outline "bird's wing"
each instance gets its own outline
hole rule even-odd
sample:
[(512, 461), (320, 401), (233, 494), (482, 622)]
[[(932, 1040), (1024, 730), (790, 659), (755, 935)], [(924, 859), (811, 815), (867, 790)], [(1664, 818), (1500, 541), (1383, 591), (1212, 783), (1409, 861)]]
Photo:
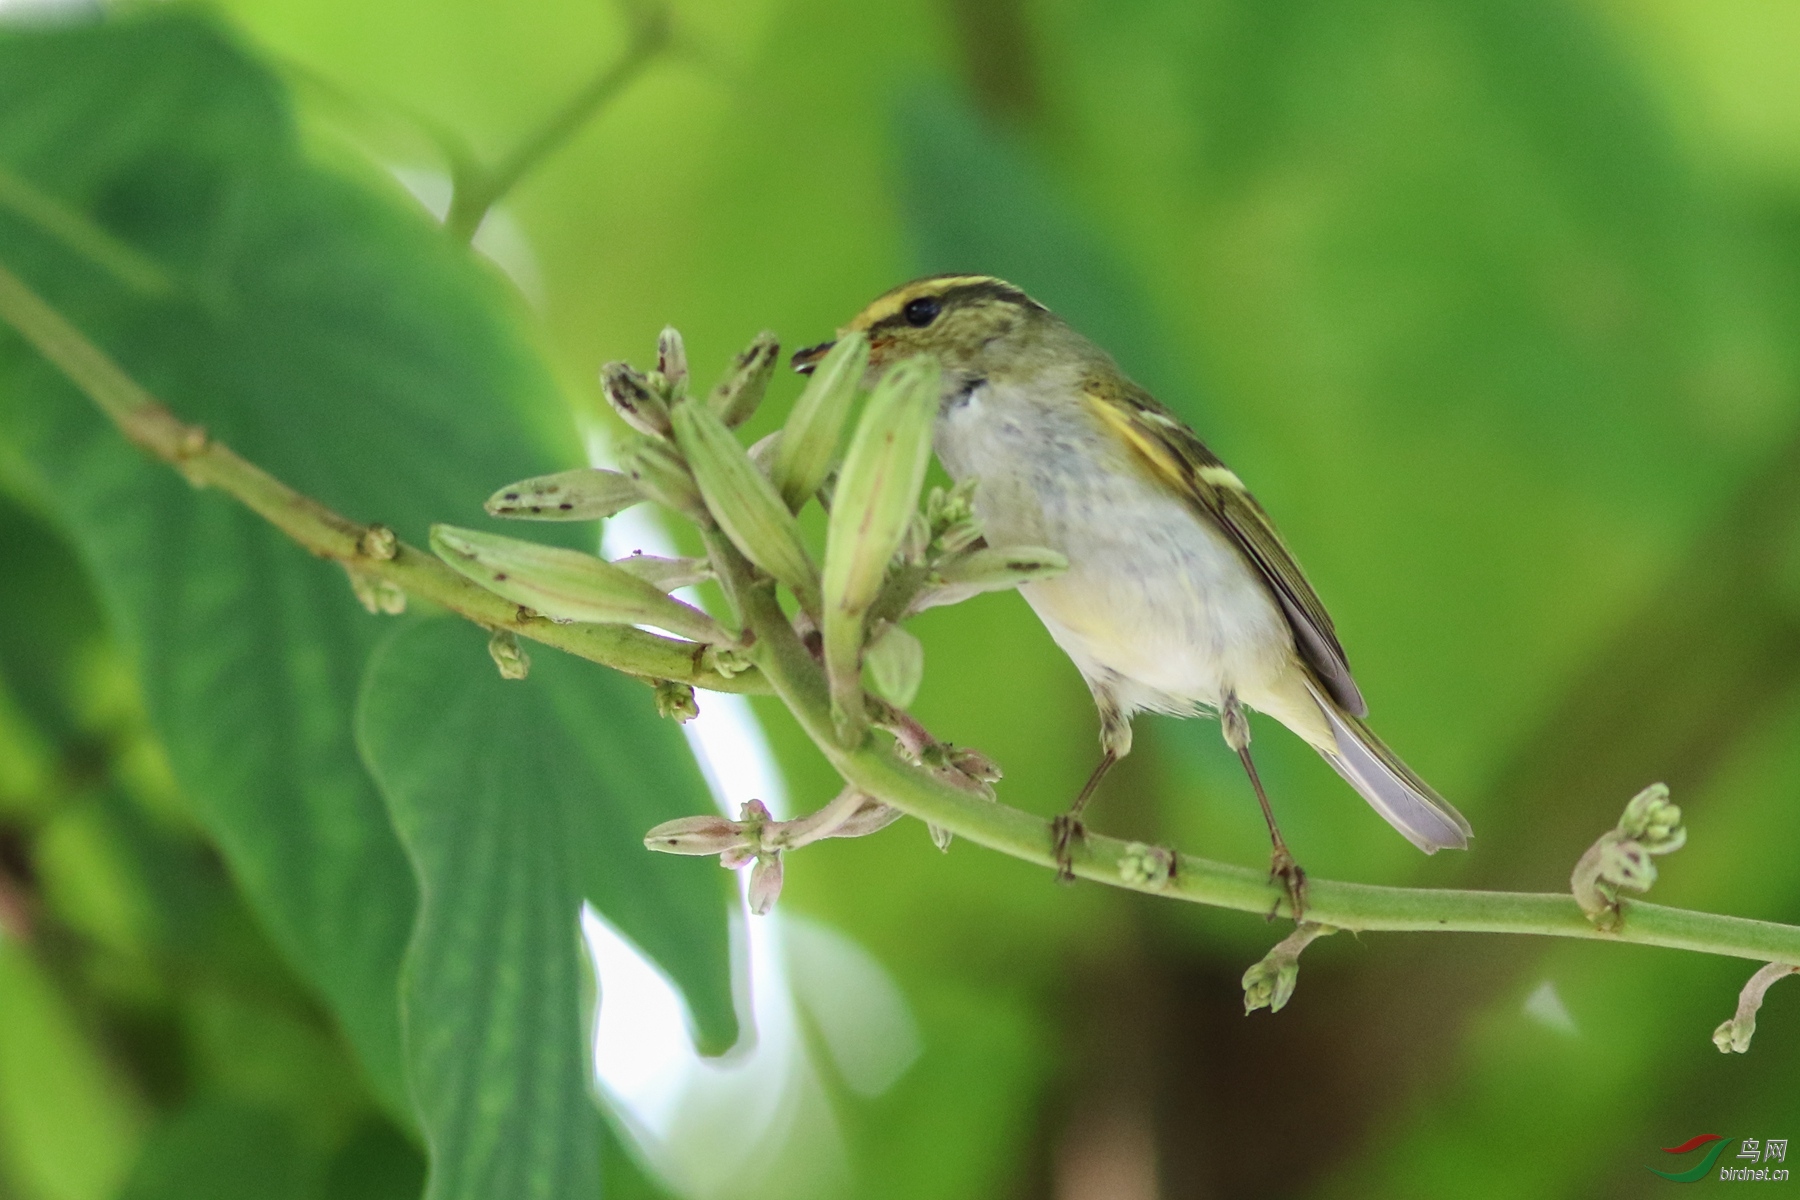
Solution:
[(1367, 707), (1349, 667), (1329, 615), (1268, 516), (1235, 474), (1220, 461), (1180, 419), (1139, 387), (1114, 377), (1095, 375), (1084, 383), (1085, 396), (1096, 415), (1128, 443), (1152, 472), (1226, 532), (1276, 595), (1295, 637), (1297, 648), (1329, 695), (1351, 716), (1366, 717)]

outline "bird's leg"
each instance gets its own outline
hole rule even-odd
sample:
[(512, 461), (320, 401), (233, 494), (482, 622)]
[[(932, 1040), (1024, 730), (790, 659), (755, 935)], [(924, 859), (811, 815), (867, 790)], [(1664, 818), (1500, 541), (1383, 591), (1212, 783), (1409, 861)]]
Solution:
[(1054, 818), (1052, 824), (1053, 850), (1058, 870), (1058, 880), (1065, 883), (1073, 882), (1072, 845), (1083, 838), (1085, 830), (1080, 817), (1104, 777), (1115, 764), (1129, 753), (1132, 742), (1131, 724), (1109, 694), (1096, 690), (1095, 697), (1101, 721), (1101, 742), (1104, 753), (1068, 811)]
[(1225, 741), (1237, 754), (1248, 776), (1260, 805), (1269, 831), (1272, 847), (1270, 878), (1280, 882), (1288, 896), (1293, 917), (1298, 923), (1303, 917), (1306, 883), (1305, 874), (1293, 857), (1282, 836), (1250, 752), (1250, 729), (1247, 717), (1236, 694), (1228, 691), (1221, 709), (1221, 725)]

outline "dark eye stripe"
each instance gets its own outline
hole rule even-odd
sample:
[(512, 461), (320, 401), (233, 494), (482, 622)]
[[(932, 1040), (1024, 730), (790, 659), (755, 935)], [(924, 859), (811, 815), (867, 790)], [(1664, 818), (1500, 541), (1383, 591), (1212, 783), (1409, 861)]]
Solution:
[(975, 303), (985, 300), (1000, 300), (1016, 304), (1035, 311), (1044, 312), (1049, 311), (1021, 290), (996, 280), (985, 280), (950, 288), (935, 297), (927, 296), (917, 297), (897, 312), (876, 323), (867, 331), (872, 335), (904, 326), (918, 327), (908, 318), (908, 311), (921, 300), (935, 299), (941, 312), (957, 306)]

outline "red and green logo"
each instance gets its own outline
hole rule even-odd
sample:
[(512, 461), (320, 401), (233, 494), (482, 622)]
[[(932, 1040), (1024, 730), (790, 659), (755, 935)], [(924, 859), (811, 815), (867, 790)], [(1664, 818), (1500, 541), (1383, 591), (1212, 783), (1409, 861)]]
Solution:
[(1689, 1153), (1703, 1146), (1709, 1147), (1696, 1164), (1689, 1169), (1677, 1172), (1663, 1171), (1653, 1167), (1646, 1168), (1663, 1178), (1675, 1182), (1696, 1182), (1708, 1174), (1731, 1139), (1715, 1134), (1701, 1134), (1677, 1146), (1662, 1148), (1664, 1153), (1680, 1155)]

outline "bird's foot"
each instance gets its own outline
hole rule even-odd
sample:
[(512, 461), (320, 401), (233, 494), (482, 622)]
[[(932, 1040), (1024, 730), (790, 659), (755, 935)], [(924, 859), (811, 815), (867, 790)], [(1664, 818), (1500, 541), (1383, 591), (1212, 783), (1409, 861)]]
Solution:
[[(1284, 845), (1278, 845), (1271, 855), (1270, 880), (1281, 885), (1288, 899), (1293, 919), (1298, 923), (1303, 919), (1305, 907), (1306, 883), (1306, 874)], [(1273, 920), (1279, 909), (1279, 903), (1270, 910), (1268, 919)]]
[(1072, 883), (1075, 878), (1072, 867), (1072, 846), (1085, 838), (1085, 828), (1079, 818), (1073, 813), (1063, 813), (1052, 820), (1053, 850), (1057, 866), (1057, 878), (1060, 883)]

